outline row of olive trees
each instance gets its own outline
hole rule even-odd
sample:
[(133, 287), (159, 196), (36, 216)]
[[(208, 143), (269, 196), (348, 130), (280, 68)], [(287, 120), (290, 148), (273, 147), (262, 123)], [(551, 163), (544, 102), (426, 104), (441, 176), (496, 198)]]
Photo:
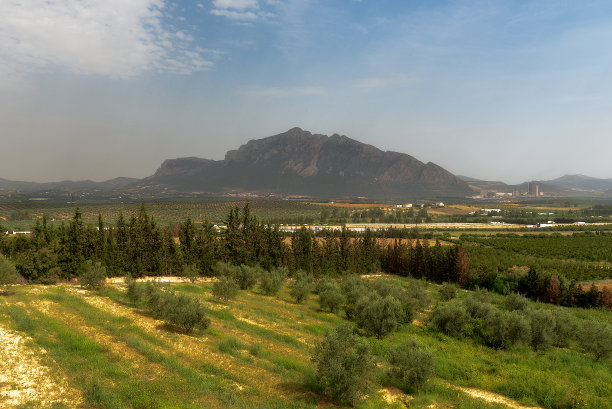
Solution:
[[(576, 341), (583, 350), (598, 360), (603, 359), (612, 353), (612, 328), (608, 325), (598, 323), (591, 320), (578, 321), (565, 311), (558, 309), (535, 309), (529, 300), (519, 294), (512, 294), (506, 297), (503, 310), (490, 303), (490, 296), (486, 291), (478, 290), (462, 301), (453, 300), (439, 304), (433, 311), (430, 320), (431, 327), (450, 336), (467, 336), (493, 348), (506, 349), (518, 344), (530, 345), (534, 350), (542, 350), (552, 346), (565, 347)], [(442, 299), (448, 299), (441, 294), (449, 290), (443, 286), (440, 290)]]
[(196, 328), (206, 329), (210, 324), (210, 320), (206, 316), (206, 309), (198, 299), (190, 296), (172, 291), (169, 287), (165, 287), (157, 283), (149, 281), (144, 283), (129, 279), (127, 281), (127, 294), (129, 299), (136, 305), (144, 307), (154, 318), (164, 320), (168, 325), (185, 333), (190, 333)]
[[(354, 406), (357, 401), (373, 390), (377, 365), (368, 342), (358, 335), (350, 324), (346, 323), (327, 333), (323, 339), (316, 344), (312, 359), (316, 366), (316, 384), (320, 392), (338, 404)], [(433, 354), (429, 351), (412, 339), (390, 351), (387, 376), (395, 383), (405, 388), (419, 391), (427, 381), (433, 376), (435, 371)]]

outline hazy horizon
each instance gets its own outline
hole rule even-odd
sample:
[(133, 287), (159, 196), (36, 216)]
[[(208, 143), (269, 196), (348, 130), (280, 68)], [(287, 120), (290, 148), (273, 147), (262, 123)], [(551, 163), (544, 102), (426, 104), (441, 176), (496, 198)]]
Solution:
[(25, 181), (106, 180), (118, 177), (147, 177), (166, 159), (190, 156), (217, 159), (249, 140), (278, 134), (296, 126), (314, 133), (341, 134), (379, 148), (406, 153), (424, 162), (433, 162), (456, 174), (509, 183), (553, 179), (568, 173), (603, 178), (612, 177), (607, 155), (612, 149), (612, 84), (609, 74), (612, 63), (612, 4), (604, 1), (586, 1), (575, 4), (559, 1), (528, 2), (346, 0), (332, 3), (319, 0), (220, 0), (191, 2), (163, 0), (48, 2), (44, 0), (0, 3), (0, 118), (3, 154), (0, 163), (0, 178)]

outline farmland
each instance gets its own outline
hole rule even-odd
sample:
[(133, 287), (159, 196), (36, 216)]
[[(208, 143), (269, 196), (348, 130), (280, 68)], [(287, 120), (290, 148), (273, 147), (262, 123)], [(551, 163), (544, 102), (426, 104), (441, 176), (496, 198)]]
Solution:
[[(3, 407), (53, 407), (214, 408), (218, 407), (307, 408), (324, 407), (329, 401), (319, 393), (313, 383), (315, 368), (310, 359), (314, 345), (327, 332), (345, 321), (343, 313), (334, 314), (320, 310), (316, 294), (310, 294), (303, 304), (294, 304), (286, 285), (277, 297), (264, 296), (259, 289), (241, 291), (233, 301), (221, 302), (211, 296), (212, 282), (206, 279), (195, 283), (172, 283), (173, 290), (198, 298), (205, 307), (212, 325), (188, 335), (174, 331), (130, 302), (123, 285), (116, 282), (99, 291), (86, 291), (73, 284), (49, 286), (13, 286), (7, 295), (0, 297), (1, 362), (17, 362), (12, 353), (25, 357), (20, 363), (24, 376), (0, 384), (0, 401)], [(468, 337), (448, 337), (425, 325), (438, 300), (438, 285), (426, 284), (429, 300), (412, 321), (384, 339), (362, 336), (369, 344), (378, 364), (372, 391), (357, 405), (364, 408), (401, 407), (513, 408), (537, 406), (545, 408), (575, 407), (579, 403), (591, 408), (611, 408), (612, 365), (609, 360), (596, 361), (573, 342), (567, 347), (534, 351), (523, 345), (501, 351), (485, 346)], [(387, 353), (410, 336), (433, 351), (436, 369), (434, 377), (420, 393), (403, 391), (385, 377)], [(572, 309), (534, 303), (534, 308), (567, 312), (575, 319), (611, 323), (611, 311)], [(385, 277), (399, 287), (411, 285), (412, 279)], [(492, 295), (493, 304), (504, 305), (504, 296)], [(12, 368), (4, 365), (0, 376), (6, 380)], [(458, 297), (464, 300), (471, 292), (460, 289)]]

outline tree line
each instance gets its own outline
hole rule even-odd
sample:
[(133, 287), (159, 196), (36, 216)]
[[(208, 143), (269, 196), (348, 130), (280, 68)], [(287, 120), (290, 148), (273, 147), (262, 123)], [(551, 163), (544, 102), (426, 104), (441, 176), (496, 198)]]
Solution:
[(249, 204), (231, 209), (224, 222), (225, 226), (221, 229), (206, 220), (201, 223), (195, 223), (189, 219), (175, 226), (162, 227), (148, 214), (143, 203), (138, 214), (126, 219), (121, 213), (113, 226), (98, 216), (98, 226), (86, 226), (77, 204), (72, 220), (56, 228), (49, 224), (46, 215), (37, 220), (31, 235), (21, 235), (0, 239), (0, 252), (9, 257), (22, 277), (32, 283), (52, 283), (81, 276), (85, 271), (87, 261), (99, 262), (106, 270), (107, 276), (181, 275), (212, 276), (217, 261), (254, 267), (258, 266), (268, 271), (280, 267), (286, 267), (291, 275), (300, 270), (311, 273), (317, 278), (327, 276), (335, 277), (350, 273), (363, 274), (383, 271), (388, 273), (426, 279), (437, 283), (452, 282), (467, 288), (483, 287), (502, 292), (519, 292), (533, 299), (570, 306), (593, 307), (604, 305), (610, 307), (612, 297), (607, 290), (601, 291), (594, 287), (587, 292), (562, 276), (539, 273), (532, 269), (528, 274), (518, 275), (471, 271), (468, 253), (461, 245), (442, 245), (438, 240), (432, 246), (429, 239), (423, 239), (417, 229), (405, 230), (391, 229), (377, 233), (367, 230), (360, 234), (343, 229), (339, 231), (325, 230), (316, 234), (303, 227), (286, 238), (277, 226), (263, 223), (251, 214)]

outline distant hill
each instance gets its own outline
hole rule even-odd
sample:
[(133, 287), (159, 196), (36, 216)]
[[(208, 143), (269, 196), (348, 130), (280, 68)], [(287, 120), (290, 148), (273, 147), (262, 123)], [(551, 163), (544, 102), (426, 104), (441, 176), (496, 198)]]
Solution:
[(319, 198), (338, 198), (365, 197), (375, 199), (405, 199), (431, 197), (463, 197), (474, 193), (466, 183), (441, 167), (433, 163), (424, 163), (407, 154), (381, 150), (377, 148), (337, 134), (330, 136), (315, 134), (294, 127), (287, 132), (261, 139), (249, 141), (236, 150), (227, 152), (224, 160), (215, 161), (191, 157), (165, 161), (153, 176), (141, 180), (137, 185), (141, 189), (183, 192), (222, 193), (247, 193), (309, 196)]
[(547, 184), (567, 189), (585, 192), (605, 192), (612, 189), (612, 179), (602, 179), (581, 175), (564, 175), (562, 177), (544, 182)]
[(13, 195), (38, 196), (54, 198), (65, 198), (76, 199), (84, 194), (89, 197), (94, 196), (97, 198), (107, 198), (113, 193), (121, 190), (132, 184), (136, 183), (140, 179), (124, 177), (120, 177), (97, 183), (91, 180), (77, 181), (71, 181), (49, 182), (44, 183), (17, 181), (12, 181), (0, 178), (0, 193), (7, 195)]

